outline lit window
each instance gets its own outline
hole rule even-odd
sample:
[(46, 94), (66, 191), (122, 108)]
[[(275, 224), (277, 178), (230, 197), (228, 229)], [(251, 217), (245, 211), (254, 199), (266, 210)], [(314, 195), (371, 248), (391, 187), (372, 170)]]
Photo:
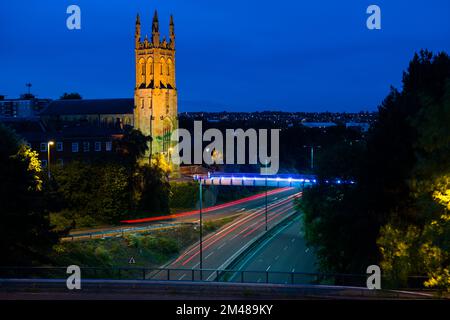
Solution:
[(41, 143), (40, 146), (40, 151), (43, 152), (47, 151), (47, 143)]
[(72, 152), (74, 152), (74, 153), (79, 151), (79, 150), (78, 146), (79, 147), (77, 142), (73, 142), (75, 143), (72, 143)]
[(107, 151), (111, 151), (112, 149), (112, 143), (113, 142), (109, 141), (105, 143), (107, 144), (106, 145), (105, 150)]
[(97, 152), (101, 151), (101, 142), (95, 142), (95, 151)]
[(90, 148), (90, 143), (88, 142), (83, 142), (83, 151), (85, 152), (89, 152)]
[(63, 151), (63, 143), (61, 142), (57, 142), (56, 148), (57, 146), (57, 151)]

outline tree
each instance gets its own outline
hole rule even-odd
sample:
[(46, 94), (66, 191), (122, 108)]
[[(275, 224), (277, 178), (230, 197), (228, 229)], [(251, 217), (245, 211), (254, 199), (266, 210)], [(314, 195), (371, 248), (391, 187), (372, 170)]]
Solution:
[(29, 265), (46, 260), (46, 255), (57, 241), (59, 235), (53, 232), (45, 205), (42, 189), (41, 168), (37, 153), (25, 146), (15, 133), (0, 123), (0, 202), (1, 206), (0, 215), (1, 222), (0, 227), (0, 265)]
[(169, 202), (170, 186), (166, 172), (158, 166), (143, 165), (138, 167), (135, 176), (134, 187), (135, 185), (135, 197), (137, 202), (137, 206), (142, 216), (166, 214), (170, 213)]
[(131, 167), (138, 165), (139, 161), (145, 154), (149, 148), (148, 143), (153, 139), (149, 136), (145, 136), (141, 131), (131, 128), (126, 128), (125, 132), (121, 139), (115, 140), (115, 149), (118, 154), (120, 161), (127, 165)]
[(116, 224), (129, 215), (129, 213), (134, 207), (132, 193), (132, 181), (128, 170), (121, 164), (112, 162), (92, 163), (87, 163), (74, 161), (67, 164), (63, 167), (55, 168), (52, 175), (53, 179), (53, 186), (59, 206), (57, 210), (52, 214), (52, 221), (59, 223), (58, 228), (63, 229), (74, 227), (87, 227), (104, 224)]
[(74, 93), (69, 93), (65, 92), (60, 98), (62, 100), (77, 100), (82, 99), (82, 97), (79, 93), (73, 92)]
[[(401, 91), (393, 88), (379, 108), (379, 119), (369, 133), (366, 144), (356, 162), (344, 155), (350, 153), (343, 148), (341, 160), (330, 157), (325, 167), (318, 166), (319, 175), (330, 175), (334, 169), (344, 175), (354, 175), (357, 184), (353, 187), (343, 186), (326, 187), (321, 186), (305, 191), (301, 205), (305, 213), (305, 226), (310, 244), (318, 249), (318, 257), (326, 271), (364, 273), (367, 265), (381, 263), (386, 273), (397, 284), (406, 283), (407, 277), (413, 274), (428, 274), (432, 283), (442, 283), (449, 269), (448, 252), (448, 233), (442, 233), (447, 227), (445, 218), (448, 213), (438, 199), (446, 199), (448, 186), (445, 182), (450, 175), (449, 132), (450, 108), (449, 104), (450, 58), (444, 53), (434, 55), (426, 50), (415, 54), (403, 76), (403, 87)], [(356, 168), (346, 167), (347, 162)]]

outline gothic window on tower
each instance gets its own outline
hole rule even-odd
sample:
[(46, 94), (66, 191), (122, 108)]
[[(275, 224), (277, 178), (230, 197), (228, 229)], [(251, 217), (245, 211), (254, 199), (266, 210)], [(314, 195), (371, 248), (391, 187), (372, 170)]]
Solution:
[(141, 102), (141, 109), (145, 108), (144, 107), (144, 100), (142, 97)]

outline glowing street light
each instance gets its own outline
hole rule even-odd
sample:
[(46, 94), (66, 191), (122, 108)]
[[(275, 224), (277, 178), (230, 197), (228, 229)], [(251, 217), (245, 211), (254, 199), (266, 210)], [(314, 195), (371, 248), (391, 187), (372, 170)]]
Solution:
[(50, 174), (51, 176), (50, 169), (50, 147), (54, 145), (55, 144), (54, 141), (48, 141), (47, 144), (47, 150), (48, 154), (47, 165), (48, 177), (50, 180)]

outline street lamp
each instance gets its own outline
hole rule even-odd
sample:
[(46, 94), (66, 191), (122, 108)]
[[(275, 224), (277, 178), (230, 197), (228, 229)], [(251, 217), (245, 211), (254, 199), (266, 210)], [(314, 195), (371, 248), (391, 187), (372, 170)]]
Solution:
[(305, 148), (310, 148), (311, 164), (310, 163), (311, 169), (312, 171), (314, 168), (314, 148), (321, 148), (321, 146), (307, 145), (302, 146)]
[(202, 204), (202, 179), (200, 179), (199, 184), (199, 200), (200, 198), (199, 204), (200, 224), (200, 246), (199, 250), (200, 264), (200, 280), (204, 280), (202, 279), (203, 267), (203, 229)]
[(48, 141), (47, 146), (47, 150), (48, 154), (47, 165), (48, 177), (50, 180), (50, 147), (54, 145), (54, 141)]

